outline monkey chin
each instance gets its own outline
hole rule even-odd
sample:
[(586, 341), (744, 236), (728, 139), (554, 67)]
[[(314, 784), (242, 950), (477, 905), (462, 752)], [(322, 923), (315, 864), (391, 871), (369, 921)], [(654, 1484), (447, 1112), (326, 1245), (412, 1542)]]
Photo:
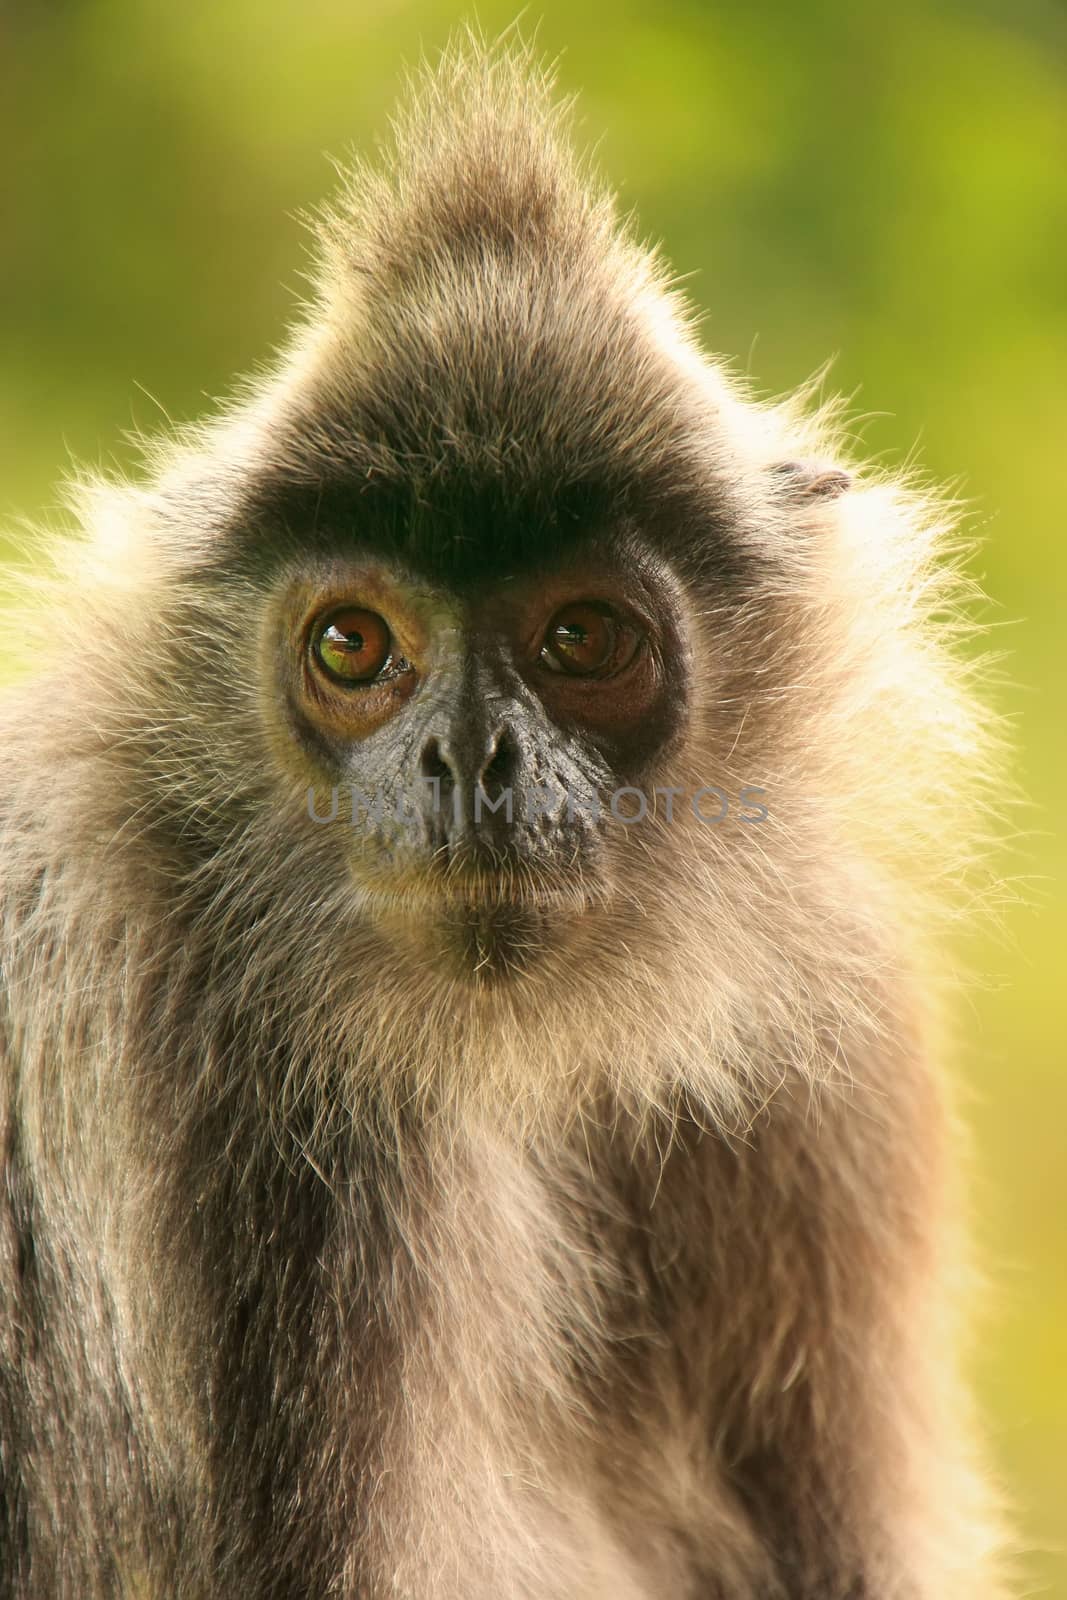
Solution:
[(496, 983), (514, 981), (531, 971), (551, 948), (556, 948), (565, 937), (565, 923), (558, 911), (534, 904), (499, 905), (451, 907), (437, 918), (433, 933), (437, 951), (455, 976), (478, 983)]
[(393, 942), (445, 979), (478, 985), (516, 982), (534, 971), (551, 951), (558, 951), (569, 939), (571, 919), (559, 906), (548, 906), (531, 901), (523, 903), (480, 903), (444, 900), (434, 904), (427, 901), (375, 908), (375, 921)]

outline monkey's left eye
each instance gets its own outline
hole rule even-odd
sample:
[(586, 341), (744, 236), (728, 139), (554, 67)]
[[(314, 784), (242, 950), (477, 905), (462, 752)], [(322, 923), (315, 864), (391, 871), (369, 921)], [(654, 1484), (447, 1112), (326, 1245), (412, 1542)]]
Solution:
[(541, 662), (551, 670), (575, 676), (601, 678), (615, 675), (631, 662), (641, 641), (638, 631), (607, 607), (594, 602), (579, 602), (564, 607), (554, 617), (546, 633), (540, 656)]
[(392, 661), (392, 639), (388, 625), (380, 615), (368, 610), (350, 607), (333, 613), (314, 627), (311, 640), (311, 652), (316, 664), (331, 678), (346, 684), (368, 683), (379, 677)]

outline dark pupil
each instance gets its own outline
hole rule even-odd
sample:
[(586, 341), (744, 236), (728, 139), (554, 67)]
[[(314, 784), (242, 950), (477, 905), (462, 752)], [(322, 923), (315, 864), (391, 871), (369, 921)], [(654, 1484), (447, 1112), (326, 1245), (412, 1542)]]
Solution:
[(377, 675), (386, 664), (389, 656), (389, 636), (385, 624), (372, 613), (353, 610), (339, 615), (323, 627), (316, 649), (320, 662), (337, 677), (351, 682), (366, 681)]
[(595, 671), (605, 664), (613, 649), (614, 633), (609, 619), (593, 614), (587, 622), (574, 616), (565, 621), (556, 623), (553, 629), (553, 640), (556, 653), (577, 670), (586, 672)]
[(365, 649), (365, 640), (362, 634), (356, 631), (345, 632), (335, 625), (331, 625), (327, 633), (327, 638), (334, 647), (357, 654)]

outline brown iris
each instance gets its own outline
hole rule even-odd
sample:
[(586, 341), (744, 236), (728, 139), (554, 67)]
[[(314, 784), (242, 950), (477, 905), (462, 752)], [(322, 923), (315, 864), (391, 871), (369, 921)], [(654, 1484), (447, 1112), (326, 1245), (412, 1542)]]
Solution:
[(639, 633), (609, 608), (593, 602), (571, 603), (556, 613), (547, 631), (541, 653), (541, 662), (551, 670), (583, 677), (605, 677), (614, 675), (630, 663), (640, 642)]
[(334, 612), (315, 627), (311, 640), (312, 654), (316, 664), (335, 680), (347, 684), (369, 683), (378, 677), (391, 662), (392, 640), (388, 625), (380, 615), (366, 609), (351, 607)]

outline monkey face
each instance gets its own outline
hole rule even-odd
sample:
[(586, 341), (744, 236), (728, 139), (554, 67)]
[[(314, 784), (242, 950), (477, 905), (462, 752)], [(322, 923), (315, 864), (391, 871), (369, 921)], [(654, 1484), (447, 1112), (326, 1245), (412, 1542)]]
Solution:
[[(461, 970), (521, 969), (543, 941), (559, 942), (573, 922), (611, 899), (614, 873), (609, 845), (612, 797), (623, 788), (648, 790), (686, 724), (689, 672), (678, 588), (662, 559), (631, 541), (623, 552), (593, 537), (562, 559), (465, 581), (366, 550), (323, 555), (280, 574), (269, 643), (283, 725), (300, 753), (300, 777), (310, 776), (307, 826), (330, 825), (364, 903), (381, 923), (457, 958)], [(294, 772), (292, 756), (276, 743), (284, 770)]]

